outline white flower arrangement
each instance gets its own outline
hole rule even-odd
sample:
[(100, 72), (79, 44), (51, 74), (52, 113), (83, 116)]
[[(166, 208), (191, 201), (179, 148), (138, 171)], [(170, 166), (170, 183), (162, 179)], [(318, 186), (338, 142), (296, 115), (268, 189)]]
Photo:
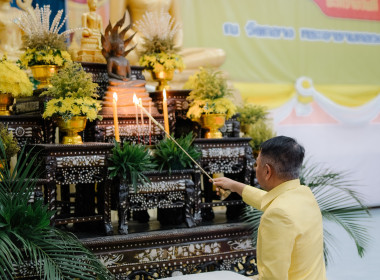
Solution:
[(181, 25), (172, 18), (170, 14), (162, 10), (160, 11), (147, 12), (143, 15), (142, 20), (136, 21), (136, 27), (143, 35), (143, 41), (141, 54), (139, 61), (141, 66), (143, 66), (147, 69), (155, 72), (168, 71), (177, 69), (183, 71), (184, 65), (181, 55), (177, 54), (178, 48), (175, 46), (174, 37), (180, 29)]
[(146, 40), (150, 40), (151, 41), (156, 39), (163, 40), (174, 39), (175, 34), (178, 32), (181, 26), (179, 23), (176, 23), (169, 13), (165, 12), (162, 10), (159, 12), (155, 11), (151, 12), (147, 12), (143, 15), (142, 20), (136, 21), (136, 28), (142, 33)]
[[(51, 26), (49, 21), (52, 12), (49, 5), (44, 5), (41, 9), (38, 4), (37, 4), (35, 9), (30, 12), (23, 12), (21, 16), (15, 20), (16, 24), (23, 30), (25, 34), (23, 43), (26, 51), (20, 59), (21, 62), (24, 67), (35, 65), (53, 64), (60, 66), (65, 65), (67, 62), (71, 62), (71, 58), (67, 51), (66, 39), (70, 33), (74, 32), (77, 29), (72, 29), (59, 33), (67, 19), (67, 15), (62, 21), (63, 10), (58, 11), (53, 20)], [(41, 55), (36, 54), (53, 55), (55, 59), (48, 59), (54, 63), (48, 63), (41, 58)]]

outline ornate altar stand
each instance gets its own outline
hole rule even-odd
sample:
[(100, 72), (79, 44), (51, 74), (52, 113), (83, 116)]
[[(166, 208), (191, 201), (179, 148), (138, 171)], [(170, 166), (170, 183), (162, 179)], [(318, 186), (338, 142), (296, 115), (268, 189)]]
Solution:
[[(254, 160), (251, 147), (249, 144), (250, 138), (241, 138), (229, 137), (231, 138), (211, 139), (195, 139), (194, 144), (202, 150), (201, 163), (202, 167), (210, 174), (219, 173), (224, 173), (224, 176), (228, 177), (246, 184), (251, 184), (251, 177), (253, 170)], [(204, 200), (200, 206), (203, 210), (203, 219), (208, 220), (212, 220), (214, 216), (212, 211), (212, 207), (217, 206), (227, 206), (227, 217), (232, 220), (238, 218), (244, 203), (239, 196), (233, 193), (226, 200), (222, 201), (216, 196), (212, 188), (212, 184), (204, 177), (204, 188), (203, 193)], [(220, 200), (216, 202), (212, 200)]]
[[(144, 125), (141, 125), (141, 115), (138, 113), (138, 126), (136, 123), (136, 115), (129, 115), (119, 116), (118, 120), (120, 137), (121, 141), (128, 141), (136, 143), (141, 143), (145, 145), (155, 144), (164, 138), (164, 132), (152, 122), (151, 125), (151, 131), (149, 131), (149, 121), (147, 115), (144, 119)], [(85, 141), (106, 142), (114, 142), (114, 125), (113, 116), (105, 115), (102, 120), (98, 120), (87, 125), (84, 138)], [(158, 116), (154, 116), (157, 121), (162, 125), (164, 125), (163, 114)]]
[(12, 132), (20, 144), (31, 144), (54, 143), (54, 126), (52, 122), (44, 120), (40, 114), (36, 115), (20, 115), (0, 116), (0, 120), (4, 125), (8, 126), (8, 130)]
[[(175, 137), (179, 137), (183, 135), (183, 134), (187, 134), (191, 131), (196, 132), (196, 134), (201, 135), (201, 128), (199, 124), (190, 120), (186, 116), (187, 112), (189, 108), (189, 103), (186, 99), (190, 92), (190, 90), (167, 90), (166, 93), (167, 97), (168, 111), (175, 113), (169, 114), (170, 132), (174, 132)], [(163, 109), (163, 91), (155, 91), (149, 93), (159, 112), (162, 113)]]
[[(170, 174), (167, 172), (152, 171), (143, 173), (151, 180), (149, 184), (139, 185), (136, 194), (133, 190), (133, 185), (120, 184), (118, 199), (119, 225), (119, 233), (125, 234), (128, 233), (128, 224), (126, 211), (138, 211), (156, 208), (159, 210), (167, 208), (166, 215), (177, 215), (181, 216), (188, 227), (193, 227), (200, 224), (201, 218), (199, 205), (200, 201), (200, 170), (188, 169), (186, 170), (173, 170)], [(162, 217), (162, 223), (168, 223), (170, 217)], [(173, 213), (173, 209), (180, 209), (180, 211)], [(174, 219), (179, 217), (172, 217), (170, 218)]]
[[(49, 206), (49, 210), (57, 210), (57, 212), (52, 218), (52, 223), (56, 225), (96, 221), (102, 221), (107, 235), (113, 234), (113, 228), (111, 224), (111, 206), (110, 202), (111, 185), (108, 178), (107, 167), (107, 157), (109, 156), (114, 145), (106, 143), (85, 143), (81, 145), (41, 144), (33, 145), (32, 153), (39, 153), (40, 161), (42, 164), (44, 189), (45, 193), (45, 201)], [(87, 188), (87, 190), (82, 190), (82, 194), (88, 192), (92, 192), (95, 188), (95, 183), (97, 184), (96, 209), (92, 209), (92, 213), (87, 213), (83, 214), (80, 209), (77, 209), (70, 200), (69, 185), (74, 184), (83, 188)], [(75, 201), (75, 205), (79, 207), (86, 207), (86, 204), (93, 204), (95, 199), (93, 196), (89, 196), (87, 201)], [(57, 200), (57, 184), (61, 186), (60, 195), (63, 199)], [(80, 200), (80, 194), (74, 198)]]
[(255, 249), (252, 244), (251, 234), (244, 224), (238, 223), (220, 225), (147, 232), (99, 238), (85, 238), (81, 240), (85, 246), (95, 253), (115, 276), (117, 280), (142, 279), (156, 279), (185, 274), (191, 274), (210, 271), (231, 270), (247, 275), (256, 275), (257, 271), (255, 259)]

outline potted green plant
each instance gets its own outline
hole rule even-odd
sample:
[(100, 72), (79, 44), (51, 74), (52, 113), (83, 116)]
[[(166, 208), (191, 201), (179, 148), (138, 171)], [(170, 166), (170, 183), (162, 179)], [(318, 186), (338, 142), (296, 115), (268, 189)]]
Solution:
[(0, 61), (0, 115), (10, 115), (9, 106), (13, 103), (13, 99), (15, 98), (31, 96), (33, 95), (33, 86), (26, 74), (25, 71), (21, 70), (17, 65), (7, 60), (5, 55)]
[(180, 170), (188, 168), (193, 168), (194, 162), (190, 159), (198, 160), (202, 154), (197, 150), (193, 144), (194, 138), (193, 133), (191, 132), (186, 135), (176, 139), (177, 143), (191, 156), (191, 158), (182, 151), (175, 142), (168, 138), (166, 138), (161, 141), (155, 146), (154, 153), (154, 159), (158, 166), (159, 171), (167, 170), (170, 174), (172, 170)]
[(80, 64), (75, 62), (69, 64), (58, 72), (51, 80), (52, 87), (51, 87), (40, 95), (53, 98), (46, 102), (43, 118), (52, 118), (56, 120), (60, 130), (66, 132), (67, 134), (62, 141), (63, 144), (81, 144), (82, 140), (78, 132), (82, 131), (85, 127), (87, 120), (92, 121), (102, 118), (98, 114), (101, 109), (101, 103), (97, 99), (97, 84), (92, 82), (92, 77), (91, 73), (86, 73)]
[(275, 136), (277, 136), (276, 135), (272, 127), (268, 122), (268, 121), (262, 119), (257, 121), (254, 124), (250, 125), (246, 134), (248, 136), (252, 138), (252, 139), (249, 144), (252, 148), (255, 157), (257, 157), (260, 146), (263, 142)]
[(143, 39), (142, 50), (139, 55), (140, 55), (139, 63), (152, 73), (152, 78), (158, 82), (157, 90), (169, 89), (167, 82), (173, 79), (174, 70), (182, 71), (184, 67), (182, 56), (178, 54), (179, 49), (175, 47), (174, 37), (179, 30), (179, 24), (174, 21), (171, 17), (170, 14), (161, 10), (162, 11), (147, 12), (143, 15), (143, 19), (136, 22), (136, 27), (143, 35)]
[[(150, 174), (152, 181), (158, 181), (153, 177), (158, 177), (160, 180), (173, 182), (177, 180), (184, 180), (182, 179), (176, 179), (173, 175), (177, 175), (181, 174), (185, 176), (189, 175), (194, 181), (195, 172), (193, 168), (194, 166), (192, 159), (199, 160), (201, 156), (201, 152), (193, 145), (194, 137), (192, 132), (175, 139), (178, 144), (188, 153), (188, 155), (181, 149), (178, 146), (173, 140), (166, 138), (159, 142), (155, 147), (153, 155), (155, 162), (158, 166), (160, 172), (155, 174)], [(163, 226), (169, 224), (173, 225), (183, 223), (184, 207), (179, 208), (158, 208), (157, 213), (157, 218)], [(188, 225), (193, 223), (195, 219), (187, 219)]]
[(237, 119), (240, 123), (240, 127), (242, 132), (246, 134), (249, 129), (249, 127), (255, 123), (260, 120), (267, 120), (269, 112), (266, 110), (264, 106), (257, 105), (245, 102), (243, 106), (239, 106), (237, 109), (238, 115)]
[(257, 156), (261, 143), (275, 136), (275, 132), (269, 122), (270, 121), (268, 117), (269, 112), (263, 106), (246, 103), (242, 106), (238, 107), (238, 115), (237, 119), (240, 123), (241, 127), (241, 131), (247, 136), (253, 138), (250, 142), (254, 155)]
[(222, 72), (211, 69), (201, 67), (199, 71), (189, 78), (189, 79), (184, 86), (185, 89), (190, 89), (191, 91), (187, 99), (190, 103), (189, 109), (186, 115), (191, 119), (202, 123), (203, 126), (211, 130), (206, 134), (206, 138), (221, 138), (222, 136), (218, 129), (224, 125), (225, 120), (231, 118), (236, 113), (237, 109), (232, 99), (232, 91), (228, 86), (226, 78), (223, 76)]
[[(34, 195), (38, 174), (37, 153), (33, 156), (25, 151), (25, 146), (23, 146), (12, 173), (6, 161), (3, 169), (0, 170), (0, 279), (19, 279), (25, 277), (29, 279), (35, 278), (44, 279), (114, 279), (106, 267), (72, 234), (60, 230), (51, 226), (50, 221), (53, 212), (48, 210), (48, 206), (44, 204), (42, 200), (35, 199)], [(0, 157), (6, 157), (6, 150), (1, 140), (0, 145)]]
[[(369, 220), (370, 214), (361, 197), (357, 192), (352, 189), (354, 183), (349, 178), (349, 172), (337, 172), (325, 167), (318, 163), (310, 164), (306, 162), (301, 170), (300, 183), (311, 188), (319, 205), (322, 215), (323, 221), (330, 221), (336, 223), (342, 227), (352, 239), (355, 244), (360, 257), (364, 256), (365, 250), (368, 245), (369, 238), (367, 229), (363, 221)], [(250, 206), (247, 206), (243, 218), (252, 230), (253, 243), (256, 244), (257, 234), (257, 230), (259, 225), (262, 212)], [(328, 226), (324, 223), (324, 254), (326, 265), (330, 262), (329, 254), (330, 250), (334, 248), (334, 234), (328, 230)]]
[(66, 19), (61, 22), (63, 10), (58, 11), (50, 25), (50, 19), (51, 11), (49, 5), (44, 5), (41, 9), (37, 3), (37, 5), (33, 12), (23, 12), (21, 17), (16, 20), (16, 24), (24, 31), (23, 44), (25, 51), (20, 58), (20, 62), (22, 66), (31, 68), (34, 78), (40, 82), (38, 88), (48, 87), (50, 85), (49, 80), (53, 74), (57, 72), (58, 68), (63, 66), (70, 62), (71, 62), (71, 57), (67, 50), (66, 40), (69, 34), (75, 31), (72, 29), (59, 33), (60, 29), (64, 26)]
[(147, 148), (140, 144), (133, 144), (126, 142), (121, 145), (115, 141), (115, 146), (112, 151), (112, 155), (109, 159), (110, 163), (109, 170), (109, 178), (118, 178), (119, 182), (118, 187), (118, 197), (119, 231), (120, 234), (127, 234), (128, 232), (127, 219), (126, 214), (128, 195), (130, 191), (129, 186), (130, 184), (134, 188), (134, 192), (137, 192), (138, 183), (148, 183), (149, 181), (148, 177), (144, 175), (144, 171), (150, 171), (155, 169), (156, 165), (153, 161), (149, 151)]

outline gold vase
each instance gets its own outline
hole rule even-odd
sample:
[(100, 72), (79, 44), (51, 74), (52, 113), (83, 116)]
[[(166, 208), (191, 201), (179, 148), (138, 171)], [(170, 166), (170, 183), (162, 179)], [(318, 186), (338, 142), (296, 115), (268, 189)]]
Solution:
[(209, 129), (209, 132), (206, 133), (205, 138), (223, 138), (222, 134), (219, 130), (220, 128), (224, 126), (226, 118), (226, 114), (207, 114), (202, 116), (202, 126), (205, 128)]
[(151, 71), (152, 78), (153, 80), (158, 82), (158, 84), (156, 88), (157, 91), (161, 91), (164, 89), (168, 90), (170, 87), (168, 83), (169, 80), (170, 82), (173, 78), (174, 74), (174, 70), (170, 70), (166, 71), (161, 71), (157, 72)]
[(76, 116), (66, 121), (60, 117), (56, 119), (59, 130), (66, 133), (66, 137), (65, 135), (62, 140), (62, 144), (83, 144), (83, 142), (81, 136), (77, 133), (84, 130), (86, 125), (87, 119), (86, 117), (82, 116)]
[(0, 93), (0, 116), (5, 116), (10, 115), (9, 107), (13, 102), (13, 98), (11, 94), (9, 93)]
[(55, 75), (58, 71), (59, 67), (55, 65), (35, 65), (30, 67), (32, 72), (33, 77), (41, 83), (36, 87), (39, 89), (44, 88), (51, 87), (50, 78)]

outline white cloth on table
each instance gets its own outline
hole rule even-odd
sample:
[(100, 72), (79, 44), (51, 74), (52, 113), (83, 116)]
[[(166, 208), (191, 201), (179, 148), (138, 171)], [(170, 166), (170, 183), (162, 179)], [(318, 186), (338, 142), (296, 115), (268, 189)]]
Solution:
[(252, 279), (247, 277), (231, 271), (216, 271), (214, 272), (208, 272), (196, 274), (192, 274), (177, 276), (166, 278), (162, 278), (159, 280), (212, 280), (245, 280)]

